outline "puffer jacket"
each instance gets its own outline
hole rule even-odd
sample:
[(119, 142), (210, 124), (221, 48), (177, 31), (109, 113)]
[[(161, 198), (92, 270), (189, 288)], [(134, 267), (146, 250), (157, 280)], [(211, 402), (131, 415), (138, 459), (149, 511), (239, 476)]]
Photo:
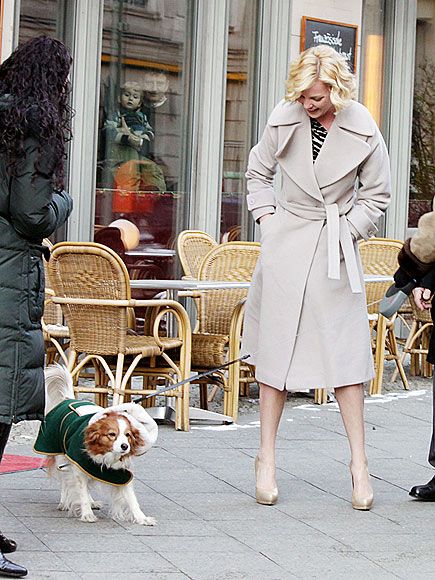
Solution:
[[(0, 366), (0, 422), (8, 424), (25, 420), (44, 419), (44, 346), (41, 324), (44, 301), (43, 239), (51, 234), (66, 221), (72, 210), (72, 200), (66, 192), (54, 191), (52, 183), (53, 165), (52, 156), (48, 150), (44, 151), (37, 168), (39, 142), (37, 121), (33, 119), (24, 142), (25, 156), (19, 160), (12, 176), (4, 155), (0, 154), (0, 347), (1, 351)], [(0, 97), (0, 107), (8, 107), (9, 97)]]
[[(422, 282), (422, 286), (428, 288), (435, 293), (435, 195), (433, 202), (433, 211), (425, 214), (419, 220), (417, 233), (411, 239), (410, 248), (413, 253), (422, 263), (432, 263), (432, 269)], [(432, 332), (427, 360), (435, 365), (435, 332)], [(431, 313), (433, 322), (435, 322), (435, 303), (433, 300)]]
[[(412, 277), (419, 281), (419, 286), (429, 289), (435, 293), (435, 197), (434, 195), (433, 206), (433, 211), (425, 213), (419, 220), (418, 225), (418, 229), (414, 236), (406, 241), (403, 248), (399, 254), (399, 263), (401, 267), (399, 271), (403, 270), (407, 275)], [(431, 363), (435, 364), (435, 332), (432, 332), (427, 359)], [(432, 307), (431, 311), (432, 319), (435, 323), (435, 298), (432, 302)], [(397, 273), (396, 272), (395, 279), (397, 281)]]

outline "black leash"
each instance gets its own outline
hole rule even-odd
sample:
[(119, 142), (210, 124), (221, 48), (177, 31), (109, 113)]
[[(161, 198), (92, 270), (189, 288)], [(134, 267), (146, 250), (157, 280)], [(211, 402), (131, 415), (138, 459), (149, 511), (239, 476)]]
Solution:
[(151, 398), (157, 396), (166, 392), (177, 388), (183, 385), (212, 374), (229, 366), (236, 363), (244, 360), (250, 357), (249, 354), (221, 365), (210, 370), (198, 373), (188, 378), (178, 382), (159, 390), (154, 393), (148, 394), (141, 397), (132, 401), (135, 403), (139, 403), (146, 399)]

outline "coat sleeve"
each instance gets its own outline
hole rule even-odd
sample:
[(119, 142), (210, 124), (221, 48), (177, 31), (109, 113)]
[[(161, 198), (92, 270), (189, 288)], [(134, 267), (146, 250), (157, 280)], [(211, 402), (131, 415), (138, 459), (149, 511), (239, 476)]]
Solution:
[(275, 213), (276, 202), (273, 184), (277, 163), (275, 156), (277, 148), (277, 132), (276, 128), (268, 124), (258, 144), (254, 146), (250, 153), (248, 163), (248, 168), (246, 173), (248, 194), (247, 199), (248, 208), (252, 213), (254, 219), (256, 220), (269, 213)]
[(49, 236), (66, 221), (72, 210), (72, 198), (65, 192), (53, 192), (52, 177), (52, 164), (48, 151), (44, 154), (37, 167), (39, 141), (32, 136), (25, 139), (25, 157), (18, 162), (10, 182), (10, 219), (15, 230), (23, 237), (29, 239), (39, 239)]
[(359, 185), (357, 193), (357, 202), (347, 215), (348, 222), (352, 233), (357, 240), (362, 239), (367, 239), (377, 231), (376, 223), (388, 207), (391, 195), (391, 183), (389, 157), (385, 143), (379, 130), (377, 128), (371, 144), (371, 151), (369, 155), (359, 167), (358, 176)]
[(425, 214), (419, 219), (418, 226), (418, 230), (415, 235), (411, 238), (410, 247), (412, 252), (421, 262), (428, 263), (435, 263), (435, 198), (434, 196), (433, 211)]
[(435, 291), (435, 265), (434, 265), (430, 272), (422, 279), (419, 285), (424, 288), (427, 288), (431, 290), (431, 291)]

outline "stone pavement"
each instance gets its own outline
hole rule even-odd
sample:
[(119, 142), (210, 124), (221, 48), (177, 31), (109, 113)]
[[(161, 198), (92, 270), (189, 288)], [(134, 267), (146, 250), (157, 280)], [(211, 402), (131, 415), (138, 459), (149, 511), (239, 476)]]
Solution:
[[(400, 391), (367, 400), (366, 413), (369, 458), (375, 493), (375, 505), (371, 512), (355, 512), (350, 505), (351, 490), (347, 443), (336, 404), (315, 407), (306, 398), (304, 404), (286, 404), (278, 441), (278, 467), (279, 503), (273, 507), (256, 505), (254, 498), (253, 459), (256, 453), (259, 429), (258, 413), (243, 414), (237, 426), (198, 426), (188, 433), (176, 432), (168, 425), (161, 426), (158, 445), (136, 463), (136, 492), (144, 512), (158, 520), (156, 527), (118, 524), (109, 519), (104, 507), (96, 524), (84, 524), (56, 510), (59, 494), (55, 482), (46, 478), (43, 470), (0, 475), (0, 528), (19, 542), (19, 550), (12, 559), (30, 569), (28, 578), (143, 579), (269, 579), (420, 579), (435, 579), (435, 504), (415, 502), (406, 494), (411, 485), (428, 481), (434, 473), (426, 461), (431, 429), (430, 380), (413, 383), (413, 390), (407, 394)], [(31, 443), (20, 437), (8, 446), (6, 453), (31, 454)]]

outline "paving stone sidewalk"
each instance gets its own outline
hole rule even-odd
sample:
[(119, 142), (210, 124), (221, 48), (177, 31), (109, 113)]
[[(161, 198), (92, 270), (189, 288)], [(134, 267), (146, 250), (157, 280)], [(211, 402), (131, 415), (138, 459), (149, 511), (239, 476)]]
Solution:
[[(435, 504), (412, 501), (407, 492), (411, 485), (428, 481), (434, 475), (426, 459), (431, 430), (431, 381), (413, 381), (410, 393), (399, 391), (368, 399), (366, 409), (368, 452), (375, 493), (375, 505), (371, 512), (357, 512), (352, 509), (347, 442), (336, 405), (314, 406), (308, 398), (286, 404), (278, 441), (278, 465), (279, 503), (273, 507), (256, 505), (254, 498), (253, 460), (257, 448), (259, 424), (257, 411), (243, 414), (237, 426), (196, 426), (188, 433), (177, 432), (169, 425), (161, 425), (158, 445), (136, 462), (136, 492), (144, 512), (158, 520), (156, 527), (119, 524), (109, 519), (104, 507), (96, 524), (84, 524), (56, 510), (59, 494), (56, 484), (41, 470), (0, 475), (0, 528), (19, 542), (19, 550), (11, 559), (29, 568), (29, 579), (179, 579), (320, 579), (435, 579)], [(30, 440), (16, 436), (5, 452), (23, 455), (31, 453)], [(97, 499), (105, 498), (98, 489)]]

